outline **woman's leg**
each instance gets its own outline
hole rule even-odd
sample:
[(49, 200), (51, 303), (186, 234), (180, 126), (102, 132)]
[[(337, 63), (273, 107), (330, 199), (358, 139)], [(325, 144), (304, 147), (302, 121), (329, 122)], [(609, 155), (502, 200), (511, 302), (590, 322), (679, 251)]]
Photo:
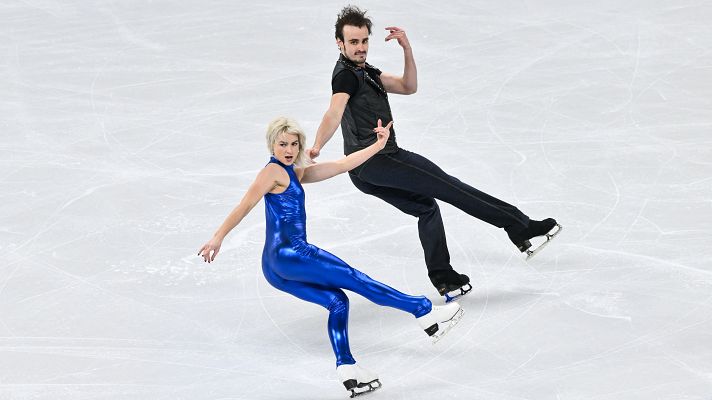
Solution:
[(330, 253), (309, 244), (310, 250), (305, 256), (291, 250), (287, 257), (279, 257), (287, 262), (280, 262), (275, 272), (285, 279), (327, 287), (346, 289), (357, 293), (379, 305), (395, 308), (413, 314), (416, 318), (428, 313), (432, 308), (432, 303), (424, 296), (413, 296), (405, 294), (389, 286), (375, 280), (360, 271), (353, 268), (337, 257)]
[(300, 299), (323, 306), (329, 311), (328, 328), (328, 332), (333, 351), (335, 355), (337, 367), (343, 364), (353, 364), (356, 362), (350, 351), (348, 336), (348, 326), (349, 300), (345, 293), (340, 289), (323, 287), (317, 285), (284, 279), (268, 268), (262, 268), (269, 283), (278, 289), (291, 294)]

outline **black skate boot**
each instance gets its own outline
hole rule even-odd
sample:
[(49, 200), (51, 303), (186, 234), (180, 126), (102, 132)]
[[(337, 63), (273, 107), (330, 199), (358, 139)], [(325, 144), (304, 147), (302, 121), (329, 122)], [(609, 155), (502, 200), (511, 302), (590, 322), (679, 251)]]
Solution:
[[(509, 238), (522, 253), (526, 254), (526, 259), (528, 260), (538, 253), (544, 247), (561, 231), (562, 227), (552, 218), (548, 218), (542, 221), (531, 220), (526, 228), (516, 231), (507, 231)], [(541, 237), (544, 239), (537, 246), (533, 247), (530, 239)]]
[(446, 270), (440, 270), (430, 271), (428, 275), (432, 283), (438, 291), (440, 295), (445, 296), (446, 302), (449, 302), (470, 292), (472, 289), (469, 278), (467, 275), (457, 273), (457, 272), (451, 269)]

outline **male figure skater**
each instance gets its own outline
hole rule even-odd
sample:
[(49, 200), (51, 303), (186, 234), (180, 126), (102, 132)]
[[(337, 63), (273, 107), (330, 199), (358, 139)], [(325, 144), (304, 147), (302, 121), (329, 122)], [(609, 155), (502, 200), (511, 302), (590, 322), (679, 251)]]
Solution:
[[(451, 204), (472, 216), (505, 230), (518, 249), (530, 258), (562, 229), (553, 218), (540, 221), (532, 220), (517, 208), (474, 188), (447, 174), (435, 164), (422, 156), (398, 147), (395, 130), (391, 127), (391, 134), (384, 149), (360, 166), (349, 172), (350, 179), (359, 190), (382, 199), (403, 212), (418, 218), (418, 229), (430, 280), (440, 294), (446, 296), (447, 302), (472, 290), (468, 276), (455, 272), (451, 265), (442, 218), (435, 198)], [(373, 127), (379, 119), (387, 122), (394, 121), (389, 104), (388, 94), (414, 94), (417, 89), (417, 71), (410, 43), (404, 30), (393, 26), (384, 28), (390, 32), (385, 41), (396, 40), (404, 51), (404, 70), (402, 76), (383, 73), (366, 62), (372, 23), (359, 7), (347, 6), (339, 13), (335, 26), (336, 43), (341, 54), (332, 73), (332, 96), (330, 104), (318, 128), (314, 144), (306, 153), (312, 159), (318, 157), (321, 149), (331, 138), (340, 123), (344, 141), (344, 154), (349, 154), (369, 146), (377, 140)], [(532, 247), (530, 239), (541, 236), (546, 240), (537, 247)]]

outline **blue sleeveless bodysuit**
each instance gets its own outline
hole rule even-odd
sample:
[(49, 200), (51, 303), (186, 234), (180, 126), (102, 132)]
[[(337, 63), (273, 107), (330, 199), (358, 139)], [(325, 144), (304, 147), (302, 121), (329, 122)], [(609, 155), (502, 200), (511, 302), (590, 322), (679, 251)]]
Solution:
[(337, 365), (356, 363), (349, 349), (348, 335), (348, 313), (349, 307), (348, 296), (340, 289), (346, 289), (361, 295), (379, 305), (392, 307), (413, 314), (416, 318), (431, 312), (432, 304), (426, 297), (406, 295), (384, 284), (372, 279), (365, 274), (353, 268), (337, 257), (307, 242), (306, 231), (305, 194), (292, 165), (286, 166), (272, 156), (270, 163), (275, 163), (283, 167), (289, 175), (290, 183), (284, 192), (277, 194), (268, 193), (264, 196), (266, 220), (266, 239), (262, 257), (263, 273), (268, 282), (276, 288), (291, 294), (303, 300), (321, 305), (329, 311), (328, 332), (335, 356)]

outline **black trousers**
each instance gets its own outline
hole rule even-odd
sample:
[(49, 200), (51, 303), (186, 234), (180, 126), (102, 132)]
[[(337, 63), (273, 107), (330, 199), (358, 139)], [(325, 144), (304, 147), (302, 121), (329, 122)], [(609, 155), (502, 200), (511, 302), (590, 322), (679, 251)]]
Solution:
[(441, 200), (454, 206), (474, 217), (500, 228), (518, 230), (528, 226), (529, 218), (516, 207), (478, 190), (449, 175), (434, 163), (420, 155), (400, 148), (396, 153), (376, 155), (349, 173), (351, 180), (360, 191), (380, 198), (407, 214), (417, 217), (420, 240), (424, 251), (426, 264), (429, 272), (437, 270), (452, 269), (442, 218), (435, 199)]

